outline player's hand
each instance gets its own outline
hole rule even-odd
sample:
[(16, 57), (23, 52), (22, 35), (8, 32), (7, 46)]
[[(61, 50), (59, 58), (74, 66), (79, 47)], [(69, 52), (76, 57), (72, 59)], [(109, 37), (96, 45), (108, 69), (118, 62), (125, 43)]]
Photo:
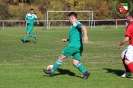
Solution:
[(67, 42), (67, 39), (63, 39), (60, 41), (64, 42)]
[(83, 39), (84, 43), (88, 43), (88, 36), (84, 36)]
[(39, 25), (39, 22), (36, 23)]
[(117, 50), (120, 49), (120, 45), (118, 44), (116, 47)]
[(26, 19), (26, 24), (28, 24), (29, 23)]
[(39, 25), (39, 21), (37, 19), (36, 23)]

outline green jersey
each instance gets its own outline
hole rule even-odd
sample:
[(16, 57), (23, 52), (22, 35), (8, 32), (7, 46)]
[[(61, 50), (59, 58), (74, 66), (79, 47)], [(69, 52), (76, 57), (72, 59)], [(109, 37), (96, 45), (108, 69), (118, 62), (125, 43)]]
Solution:
[(78, 48), (82, 46), (82, 33), (81, 26), (82, 26), (84, 25), (79, 22), (80, 21), (75, 21), (77, 22), (74, 22), (70, 29), (69, 36), (69, 45), (68, 46), (74, 47)]
[(37, 17), (35, 14), (32, 14), (28, 13), (25, 18), (25, 20), (28, 20), (29, 24), (28, 22), (28, 26), (34, 26), (34, 21), (39, 19)]

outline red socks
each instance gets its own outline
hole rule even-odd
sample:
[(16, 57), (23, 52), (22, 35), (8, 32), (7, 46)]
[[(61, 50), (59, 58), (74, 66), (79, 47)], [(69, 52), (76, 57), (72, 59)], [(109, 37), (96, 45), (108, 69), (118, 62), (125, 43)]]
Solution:
[(128, 67), (133, 74), (133, 63), (129, 63), (128, 66)]

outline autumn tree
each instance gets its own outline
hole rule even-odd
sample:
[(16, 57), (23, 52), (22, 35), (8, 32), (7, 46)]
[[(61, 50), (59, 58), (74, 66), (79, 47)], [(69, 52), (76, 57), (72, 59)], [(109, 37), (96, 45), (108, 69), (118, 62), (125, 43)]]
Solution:
[(8, 3), (6, 1), (2, 0), (0, 0), (1, 4), (0, 2), (0, 12), (1, 10), (0, 15), (0, 19), (2, 20), (9, 19), (11, 16), (8, 11)]
[(20, 3), (25, 3), (30, 4), (34, 2), (34, 0), (8, 0), (8, 3), (15, 5), (18, 5)]
[[(94, 11), (94, 19), (99, 19), (97, 20), (104, 19), (111, 19), (113, 18), (114, 8), (114, 0), (4, 0), (0, 0), (2, 2), (6, 2), (8, 1), (9, 4), (5, 6), (4, 5), (6, 4), (0, 3), (0, 8), (2, 12), (3, 13), (11, 14), (13, 18), (11, 19), (24, 19), (24, 15), (28, 12), (30, 8), (35, 8), (35, 11), (38, 16), (39, 14), (39, 18), (43, 20), (45, 15), (46, 11), (52, 10), (53, 11), (84, 11)], [(69, 13), (52, 13), (49, 15), (49, 19), (60, 19), (64, 20), (67, 19), (67, 14)], [(79, 19), (88, 19), (88, 14), (82, 13), (78, 13)], [(4, 11), (2, 11), (3, 7), (4, 9)], [(4, 16), (6, 16), (5, 14)], [(8, 8), (9, 7), (11, 8)]]

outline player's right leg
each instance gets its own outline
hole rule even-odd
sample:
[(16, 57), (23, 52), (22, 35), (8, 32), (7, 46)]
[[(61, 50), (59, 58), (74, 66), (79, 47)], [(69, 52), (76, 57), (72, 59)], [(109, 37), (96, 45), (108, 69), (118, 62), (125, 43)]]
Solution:
[[(130, 76), (131, 76), (131, 73), (132, 72), (133, 74), (133, 58), (131, 59), (126, 59), (125, 62), (126, 66), (127, 65), (130, 70), (131, 71), (130, 73), (125, 73)], [(133, 79), (133, 78), (131, 79), (132, 81)], [(130, 62), (130, 60), (131, 60), (131, 61)]]
[(26, 32), (26, 37), (25, 35), (24, 39), (22, 39), (20, 40), (24, 43), (26, 43), (29, 35), (29, 32)]
[(31, 27), (29, 26), (27, 26), (26, 29), (26, 34), (23, 40), (21, 38), (21, 40), (24, 44), (27, 40), (31, 31)]
[(43, 71), (47, 74), (50, 74), (48, 75), (53, 76), (55, 71), (56, 71), (58, 67), (62, 64), (63, 60), (72, 55), (72, 53), (73, 53), (71, 49), (72, 49), (72, 48), (68, 46), (64, 48), (59, 56), (59, 57), (55, 63), (54, 62), (53, 68), (49, 71), (44, 69)]
[(131, 61), (127, 59), (126, 58), (125, 63), (128, 67), (133, 74), (133, 61)]
[(27, 32), (25, 37), (24, 37), (23, 41), (26, 42), (27, 38), (28, 39), (30, 32)]
[(62, 54), (60, 54), (59, 58), (54, 64), (52, 69), (50, 70), (43, 69), (45, 70), (43, 70), (47, 75), (48, 73), (51, 77), (55, 74), (54, 73), (57, 69), (62, 63), (64, 59), (67, 59), (65, 58), (67, 57)]

